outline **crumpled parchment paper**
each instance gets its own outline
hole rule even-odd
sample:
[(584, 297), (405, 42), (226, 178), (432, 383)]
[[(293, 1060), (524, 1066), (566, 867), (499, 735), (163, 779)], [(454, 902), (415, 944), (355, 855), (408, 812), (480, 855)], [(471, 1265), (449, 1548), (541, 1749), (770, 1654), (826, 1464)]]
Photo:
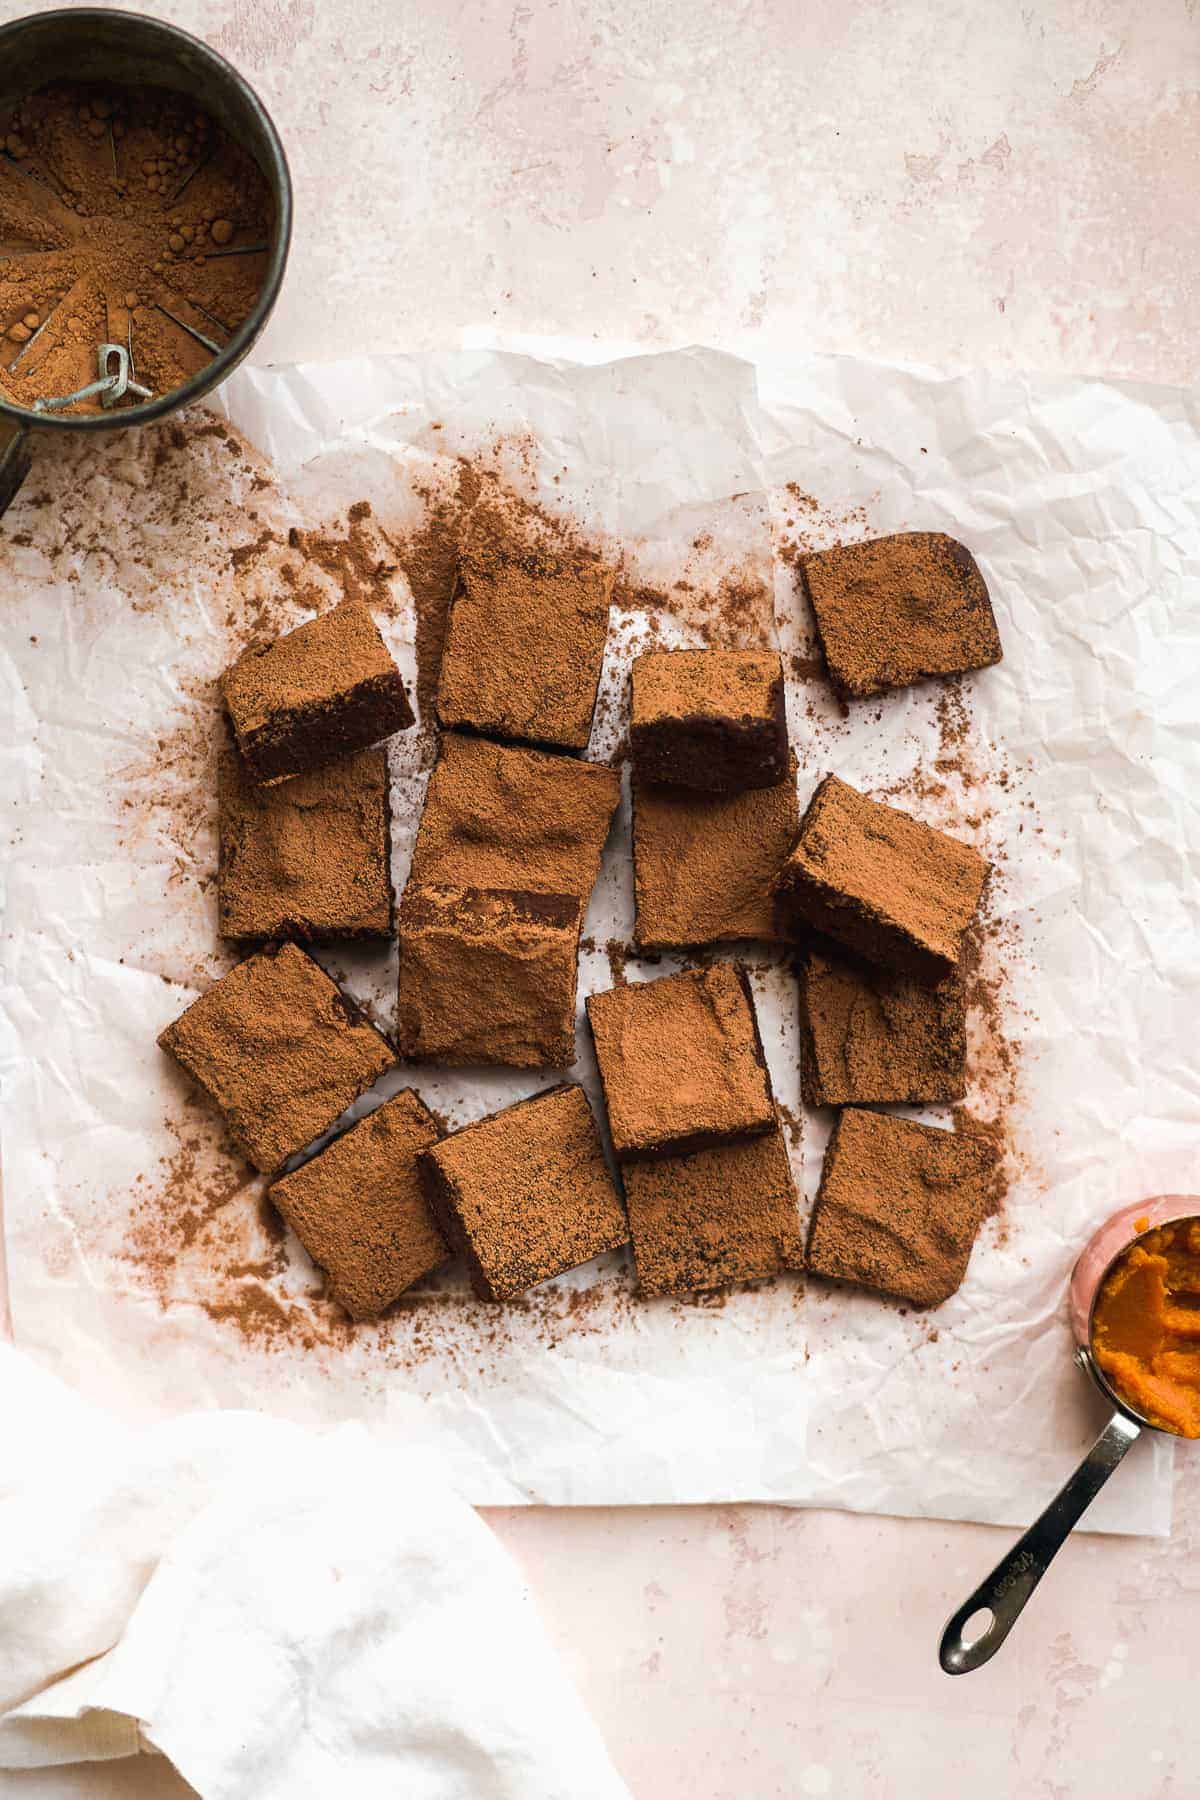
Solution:
[[(1194, 402), (1177, 391), (1029, 375), (940, 375), (837, 357), (762, 368), (704, 350), (587, 363), (484, 349), (238, 373), (219, 401), (257, 453), (218, 436), (142, 434), (41, 463), (0, 533), (0, 796), (10, 828), (1, 1039), (8, 1250), (16, 1340), (83, 1390), (141, 1419), (194, 1407), (256, 1405), (301, 1421), (369, 1420), (394, 1440), (438, 1449), (472, 1502), (633, 1503), (754, 1499), (1023, 1524), (1036, 1513), (1098, 1428), (1103, 1409), (1072, 1366), (1062, 1298), (1073, 1257), (1106, 1212), (1149, 1193), (1200, 1187), (1200, 1079), (1193, 1047), (1200, 994), (1192, 910), (1200, 847), (1196, 726), (1199, 445)], [(435, 496), (450, 492), (459, 455), (478, 461), (624, 558), (622, 610), (611, 636), (594, 756), (617, 744), (624, 670), (646, 627), (638, 587), (670, 590), (656, 620), (666, 642), (700, 641), (724, 583), (747, 595), (748, 638), (775, 631), (789, 661), (789, 713), (802, 803), (827, 768), (974, 839), (997, 861), (988, 967), (1003, 989), (1004, 1072), (979, 1025), (980, 1113), (1003, 1073), (1011, 1181), (1003, 1214), (983, 1227), (963, 1289), (935, 1314), (917, 1315), (870, 1295), (784, 1281), (714, 1303), (638, 1302), (618, 1254), (499, 1312), (468, 1300), (453, 1277), (411, 1297), (384, 1326), (341, 1331), (298, 1244), (278, 1239), (211, 1120), (154, 1047), (155, 1033), (227, 963), (214, 938), (212, 798), (194, 747), (213, 733), (212, 680), (256, 620), (243, 590), (283, 592), (288, 530), (336, 520), (346, 542), (376, 528), (395, 551), (384, 630), (410, 676), (415, 653), (404, 549)], [(1005, 663), (963, 684), (953, 743), (937, 683), (841, 714), (813, 670), (787, 548), (903, 528), (945, 528), (972, 546), (992, 587)], [(799, 1105), (794, 981), (784, 962), (753, 951), (754, 980), (779, 1099), (792, 1118), (805, 1209), (815, 1191), (827, 1122)], [(1088, 1516), (1097, 1528), (1161, 1533), (1169, 1529), (1171, 1443), (1143, 1444)], [(631, 934), (632, 886), (624, 808), (589, 911), (580, 993), (612, 980), (605, 944)], [(547, 1078), (412, 1070), (402, 1075), (458, 1123), (548, 1083)], [(423, 779), (415, 741), (394, 743), (397, 882), (404, 880)], [(322, 959), (387, 1021), (394, 963), (335, 949)], [(292, 570), (295, 617), (336, 593), (339, 578)], [(236, 1271), (234, 1300), (210, 1280), (219, 1258)], [(596, 1090), (584, 1031), (577, 1074)], [(365, 499), (373, 513), (353, 528), (346, 509)], [(170, 1214), (171, 1254), (154, 1254)], [(189, 1212), (189, 1180), (208, 1197)]]

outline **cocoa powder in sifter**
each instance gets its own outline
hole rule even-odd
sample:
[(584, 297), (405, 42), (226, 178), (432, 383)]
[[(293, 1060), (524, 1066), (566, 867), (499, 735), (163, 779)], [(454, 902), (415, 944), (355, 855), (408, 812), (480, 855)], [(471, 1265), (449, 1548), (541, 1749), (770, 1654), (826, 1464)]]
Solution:
[[(160, 396), (202, 371), (245, 321), (261, 291), (273, 218), (269, 187), (253, 159), (185, 95), (160, 88), (56, 83), (25, 98), (0, 125), (0, 395), (21, 406), (75, 392), (98, 377), (97, 347), (106, 341), (131, 348), (135, 379)], [(73, 413), (98, 412), (102, 402), (97, 396), (68, 408)]]

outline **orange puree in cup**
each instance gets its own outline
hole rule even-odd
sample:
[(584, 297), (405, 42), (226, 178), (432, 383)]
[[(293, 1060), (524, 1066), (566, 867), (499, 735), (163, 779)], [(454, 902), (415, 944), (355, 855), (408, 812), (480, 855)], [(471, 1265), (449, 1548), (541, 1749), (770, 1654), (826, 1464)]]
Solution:
[(1200, 1219), (1186, 1219), (1156, 1228), (1123, 1254), (1103, 1280), (1092, 1315), (1092, 1346), (1096, 1360), (1117, 1395), (1153, 1424), (1188, 1438), (1200, 1438)]

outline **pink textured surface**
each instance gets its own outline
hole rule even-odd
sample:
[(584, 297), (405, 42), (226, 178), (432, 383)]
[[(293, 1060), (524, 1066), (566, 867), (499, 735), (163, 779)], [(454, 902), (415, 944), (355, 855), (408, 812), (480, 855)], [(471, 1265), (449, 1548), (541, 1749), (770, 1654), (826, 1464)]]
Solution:
[[(1200, 251), (1193, 223), (1200, 136), (1200, 19), (1195, 0), (1065, 0), (1035, 9), (997, 0), (653, 0), (403, 0), (158, 0), (155, 10), (200, 33), (244, 69), (276, 115), (291, 156), (299, 209), (291, 277), (259, 356), (266, 361), (447, 344), (471, 328), (613, 340), (649, 349), (698, 339), (743, 352), (837, 349), (948, 366), (1003, 363), (1192, 381)], [(1176, 1535), (1170, 1544), (1079, 1537), (1070, 1544), (1005, 1653), (984, 1671), (953, 1683), (936, 1669), (940, 1624), (1008, 1542), (1008, 1534), (977, 1528), (744, 1508), (492, 1515), (495, 1527), (525, 1566), (555, 1636), (639, 1800), (984, 1793), (1059, 1800), (1088, 1793), (1151, 1800), (1194, 1792), (1189, 1631), (1200, 1583), (1200, 1466), (1179, 1454)], [(133, 1777), (121, 1768), (6, 1779), (14, 1796), (165, 1796), (186, 1790), (149, 1762)], [(30, 9), (0, 0), (0, 22)]]

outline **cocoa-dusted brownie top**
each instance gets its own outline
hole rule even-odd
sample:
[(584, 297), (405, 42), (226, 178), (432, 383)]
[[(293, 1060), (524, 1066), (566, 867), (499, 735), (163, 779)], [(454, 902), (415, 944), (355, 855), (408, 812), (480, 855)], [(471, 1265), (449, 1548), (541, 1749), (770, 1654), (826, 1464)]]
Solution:
[(965, 998), (961, 979), (954, 974), (929, 987), (911, 977), (811, 948), (802, 959), (799, 970), (802, 1098), (810, 1106), (885, 1103), (945, 1103), (962, 1098), (965, 1086)]
[(767, 1131), (775, 1123), (774, 1107), (747, 977), (731, 964), (719, 964), (642, 983), (632, 983), (591, 995), (586, 1002), (615, 1150), (619, 1158), (677, 1152), (721, 1142), (744, 1133)]
[(793, 766), (783, 783), (730, 795), (709, 795), (634, 779), (632, 789), (636, 945), (643, 951), (744, 940), (785, 941), (790, 929), (773, 891), (779, 872), (796, 839), (800, 818)]
[(575, 1059), (575, 1011), (581, 905), (576, 896), (408, 884), (400, 907), (397, 1045), (403, 1058), (460, 1065), (495, 1064), (522, 1067), (568, 1067)]
[(629, 1240), (624, 1210), (605, 1161), (597, 1127), (583, 1089), (565, 1084), (517, 1103), (447, 1137), (420, 1157), (426, 1189), (439, 1225), (457, 1252), (465, 1256), (473, 1285), (484, 1298), (506, 1300)]
[(778, 890), (783, 903), (796, 917), (871, 961), (909, 973), (927, 982), (939, 981), (958, 967), (963, 934), (979, 903), (989, 865), (972, 847), (919, 821), (899, 809), (871, 800), (831, 774), (820, 783), (803, 817), (797, 842), (779, 874)]
[(994, 1145), (983, 1136), (937, 1129), (892, 1115), (851, 1108), (840, 1113), (827, 1149), (807, 1246), (807, 1264), (813, 1273), (861, 1285), (926, 1306), (938, 1305), (955, 1292), (963, 1280), (976, 1234), (992, 1203), (997, 1155)]
[(237, 1145), (257, 1168), (268, 1174), (323, 1133), (351, 1103), (397, 1060), (390, 1046), (322, 969), (299, 947), (290, 943), (252, 956), (231, 970), (160, 1033), (158, 1043), (194, 1078), (222, 1114)]
[(218, 927), (221, 936), (250, 944), (285, 938), (318, 942), (339, 938), (387, 939), (394, 929), (390, 858), (389, 776), (386, 749), (377, 746), (281, 783), (265, 785), (253, 783), (237, 750), (228, 744), (220, 756), (218, 779), (219, 848)]
[(646, 651), (633, 662), (630, 740), (632, 762), (640, 780), (720, 793), (772, 786), (788, 776), (788, 750), (782, 672), (778, 654), (744, 650)]
[(476, 513), (463, 543), (439, 676), (437, 707), (441, 724), (503, 739), (580, 751), (588, 744), (603, 659), (614, 571), (586, 550), (543, 539), (544, 534), (518, 535), (511, 523), (485, 506)]
[(972, 554), (959, 541), (939, 532), (912, 532), (840, 546), (800, 557), (800, 576), (810, 602), (831, 678), (843, 694), (863, 698), (931, 676), (981, 669), (1001, 661), (1002, 649), (986, 584)]
[(420, 1179), (416, 1158), (441, 1136), (436, 1121), (415, 1091), (407, 1088), (382, 1105), (296, 1170), (273, 1183), (268, 1194), (316, 1264), (326, 1271), (330, 1295), (356, 1320), (376, 1316), (449, 1256), (449, 1249), (431, 1214)]
[(449, 732), (441, 736), (438, 760), (431, 775), (413, 853), (411, 880), (416, 884), (533, 891), (573, 895), (586, 905), (598, 873), (601, 854), (620, 795), (620, 776), (616, 770), (576, 759)]
[(639, 1288), (644, 1295), (701, 1291), (803, 1269), (804, 1257), (796, 1193), (785, 1145), (777, 1123), (770, 1131), (713, 1148), (625, 1164), (622, 1170)]
[(346, 601), (271, 643), (246, 650), (221, 678), (221, 691), (240, 750), (253, 780), (281, 780), (360, 750), (414, 723), (405, 685), (365, 605)]

